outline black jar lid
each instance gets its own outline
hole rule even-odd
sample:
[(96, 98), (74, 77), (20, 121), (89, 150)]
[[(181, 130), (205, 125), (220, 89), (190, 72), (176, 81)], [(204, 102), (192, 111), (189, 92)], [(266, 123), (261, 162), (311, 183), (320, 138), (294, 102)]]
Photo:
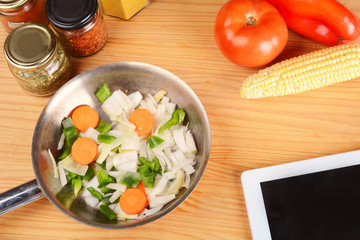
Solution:
[(96, 12), (97, 12), (98, 4), (97, 0), (48, 0), (46, 6), (46, 12), (49, 19), (52, 24), (56, 27), (60, 29), (67, 30), (73, 30), (80, 29), (92, 20)]

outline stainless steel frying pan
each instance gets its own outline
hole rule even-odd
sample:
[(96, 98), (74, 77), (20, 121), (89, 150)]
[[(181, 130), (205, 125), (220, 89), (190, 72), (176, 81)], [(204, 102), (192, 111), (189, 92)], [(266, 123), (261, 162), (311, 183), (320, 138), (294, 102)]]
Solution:
[[(160, 218), (173, 210), (183, 202), (191, 193), (199, 182), (205, 170), (209, 158), (211, 137), (209, 123), (205, 109), (197, 96), (187, 84), (175, 75), (161, 68), (149, 64), (133, 62), (121, 62), (100, 66), (87, 71), (75, 77), (66, 84), (52, 97), (43, 110), (39, 118), (33, 135), (32, 148), (32, 161), (36, 179), (0, 195), (0, 214), (3, 214), (15, 208), (30, 202), (45, 195), (51, 203), (66, 215), (82, 223), (96, 227), (112, 229), (117, 229), (133, 227), (145, 224)], [(196, 172), (192, 175), (189, 189), (182, 189), (174, 200), (163, 207), (160, 211), (153, 215), (141, 220), (110, 221), (99, 211), (86, 205), (81, 199), (65, 199), (59, 196), (61, 188), (59, 179), (54, 177), (54, 169), (46, 152), (49, 148), (55, 156), (61, 153), (56, 150), (61, 133), (61, 121), (77, 106), (87, 104), (97, 109), (102, 119), (108, 120), (94, 94), (98, 87), (103, 83), (107, 83), (113, 91), (118, 89), (126, 90), (130, 93), (138, 90), (143, 94), (154, 94), (163, 88), (168, 92), (167, 96), (180, 107), (184, 108), (187, 114), (186, 120), (194, 136), (198, 149), (195, 168)]]

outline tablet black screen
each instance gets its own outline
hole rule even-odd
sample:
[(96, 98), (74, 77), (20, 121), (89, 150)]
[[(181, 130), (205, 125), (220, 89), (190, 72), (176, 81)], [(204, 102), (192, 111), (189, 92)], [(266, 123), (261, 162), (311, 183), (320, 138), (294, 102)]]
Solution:
[(360, 239), (360, 165), (348, 167), (280, 179), (261, 183), (261, 187), (271, 234), (273, 240), (309, 240), (313, 239), (320, 240), (351, 240)]

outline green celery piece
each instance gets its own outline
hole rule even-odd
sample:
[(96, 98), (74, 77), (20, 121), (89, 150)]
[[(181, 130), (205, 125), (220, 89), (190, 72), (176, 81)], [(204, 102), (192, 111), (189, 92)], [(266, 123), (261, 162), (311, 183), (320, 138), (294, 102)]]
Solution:
[(67, 147), (58, 158), (59, 161), (64, 159), (70, 155), (71, 151), (71, 147)]
[(105, 160), (100, 164), (101, 163), (97, 163), (98, 166), (105, 170), (106, 170), (106, 160)]
[(110, 97), (111, 93), (109, 88), (107, 84), (106, 83), (102, 85), (101, 85), (95, 93), (95, 95), (101, 104), (103, 104), (105, 100), (109, 97)]
[(185, 117), (185, 112), (183, 108), (177, 108), (173, 113), (170, 120), (165, 123), (159, 130), (158, 133), (160, 133), (164, 130), (170, 127), (183, 122)]
[(152, 171), (151, 168), (147, 165), (142, 165), (136, 170), (139, 172), (141, 180), (146, 188), (153, 188), (154, 186), (155, 176), (156, 178), (157, 172)]
[[(66, 158), (71, 152), (71, 148), (74, 142), (77, 140), (79, 132), (78, 131), (75, 126), (69, 126), (71, 127), (63, 128), (63, 132), (65, 136), (65, 149), (61, 155), (60, 154), (59, 160), (62, 160)], [(64, 118), (63, 122), (65, 120)]]
[(72, 181), (70, 180), (77, 178), (81, 179), (83, 177), (72, 172), (65, 170), (67, 172), (66, 177), (67, 181), (70, 182)]
[(107, 187), (106, 186), (102, 186), (104, 187), (101, 187), (100, 191), (104, 194), (111, 193), (115, 192), (115, 190)]
[(115, 138), (114, 136), (107, 135), (103, 134), (99, 134), (97, 138), (98, 141), (102, 143), (110, 144)]
[(120, 179), (120, 183), (127, 186), (128, 188), (137, 187), (139, 183), (139, 179), (137, 179), (136, 174), (132, 172), (128, 172), (126, 173), (125, 173), (123, 177)]
[(98, 126), (96, 128), (97, 131), (101, 133), (99, 134), (105, 134), (112, 129), (112, 126), (110, 124), (103, 120), (100, 120)]
[(84, 176), (83, 177), (84, 180), (86, 181), (90, 181), (95, 175), (95, 169), (93, 165), (92, 164), (88, 164), (88, 169)]
[(82, 188), (83, 184), (82, 185), (82, 180), (79, 178), (74, 178), (70, 180), (72, 181), (71, 182), (74, 187), (74, 193), (77, 197), (79, 193)]
[(140, 177), (145, 187), (151, 188), (155, 186), (154, 185), (155, 178), (158, 173), (161, 174), (161, 167), (158, 158), (154, 158), (152, 162), (148, 161), (145, 157), (139, 157), (139, 161), (141, 164), (141, 166), (137, 169), (138, 173), (139, 171)]
[(148, 159), (144, 157), (140, 157), (138, 158), (139, 162), (143, 165), (147, 165), (152, 171), (159, 173), (161, 173), (161, 167), (159, 161), (159, 159), (158, 158), (154, 158), (152, 162), (147, 160)]
[(97, 191), (92, 187), (88, 187), (87, 189), (91, 194), (91, 195), (95, 197), (100, 201), (104, 198), (103, 197), (101, 193)]
[(117, 219), (117, 214), (110, 208), (106, 205), (102, 204), (101, 206), (100, 204), (100, 211), (110, 219), (108, 220), (112, 220)]
[(159, 145), (163, 142), (164, 142), (164, 139), (161, 138), (157, 136), (154, 135), (150, 136), (149, 135), (148, 140), (147, 138), (150, 148), (153, 148)]
[(115, 200), (114, 202), (110, 202), (110, 199), (112, 195), (111, 195), (104, 197), (101, 202), (106, 205), (115, 204), (113, 203), (118, 203), (120, 199), (120, 197)]
[(99, 183), (98, 187), (99, 189), (102, 188), (102, 187), (107, 185), (107, 184), (115, 182), (114, 178), (113, 178), (107, 174), (106, 170), (105, 170), (102, 168), (98, 168), (95, 173)]

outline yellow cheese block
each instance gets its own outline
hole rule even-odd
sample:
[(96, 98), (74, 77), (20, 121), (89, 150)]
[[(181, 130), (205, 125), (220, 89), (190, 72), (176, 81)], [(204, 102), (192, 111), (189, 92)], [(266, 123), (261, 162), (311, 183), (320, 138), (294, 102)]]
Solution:
[(101, 5), (102, 3), (103, 10), (106, 15), (117, 17), (125, 20), (129, 20), (130, 19), (149, 4), (149, 0), (101, 0)]

